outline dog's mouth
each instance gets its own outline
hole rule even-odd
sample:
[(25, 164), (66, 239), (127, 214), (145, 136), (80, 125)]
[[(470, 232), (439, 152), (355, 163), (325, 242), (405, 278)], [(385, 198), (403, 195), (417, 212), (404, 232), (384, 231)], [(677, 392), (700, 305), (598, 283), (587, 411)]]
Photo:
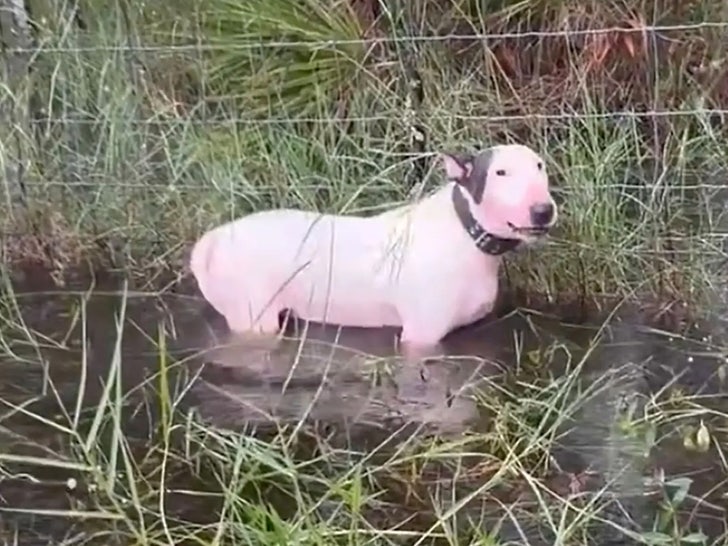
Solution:
[(522, 235), (535, 236), (537, 237), (546, 235), (549, 231), (551, 227), (545, 226), (517, 226), (509, 222), (508, 221), (508, 226), (516, 233)]

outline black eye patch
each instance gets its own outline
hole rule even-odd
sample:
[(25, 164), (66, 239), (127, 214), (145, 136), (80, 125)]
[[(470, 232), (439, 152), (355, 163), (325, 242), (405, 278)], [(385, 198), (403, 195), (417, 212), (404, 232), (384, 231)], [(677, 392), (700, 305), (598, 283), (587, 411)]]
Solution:
[(542, 170), (543, 168), (543, 164), (542, 162), (538, 162), (537, 165), (538, 170)]
[(504, 176), (506, 175), (506, 171), (502, 169), (498, 169), (495, 174), (499, 176)]

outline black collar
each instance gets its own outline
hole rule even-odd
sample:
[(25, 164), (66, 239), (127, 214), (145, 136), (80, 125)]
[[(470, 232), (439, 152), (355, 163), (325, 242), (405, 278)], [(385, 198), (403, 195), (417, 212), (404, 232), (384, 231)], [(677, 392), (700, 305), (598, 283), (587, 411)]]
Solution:
[(452, 199), (455, 211), (462, 225), (466, 231), (473, 240), (477, 248), (482, 252), (489, 255), (498, 256), (513, 250), (522, 242), (518, 239), (504, 238), (493, 235), (485, 231), (471, 213), (467, 199), (463, 196), (459, 185), (454, 185), (452, 193)]

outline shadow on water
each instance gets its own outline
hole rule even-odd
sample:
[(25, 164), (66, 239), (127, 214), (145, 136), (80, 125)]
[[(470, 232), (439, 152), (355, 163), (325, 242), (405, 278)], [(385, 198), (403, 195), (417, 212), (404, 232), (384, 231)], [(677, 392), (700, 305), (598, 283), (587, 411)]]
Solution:
[[(3, 511), (0, 535), (22, 537), (21, 544), (55, 542), (86, 530), (85, 523), (65, 516), (83, 504), (84, 485), (68, 482), (75, 469), (31, 463), (69, 449), (60, 426), (86, 407), (90, 415), (104, 397), (111, 363), (117, 359), (123, 392), (128, 394), (124, 428), (130, 443), (150, 441), (160, 418), (159, 371), (166, 368), (177, 409), (217, 428), (266, 435), (287, 424), (325, 437), (328, 444), (371, 452), (385, 440), (433, 436), (454, 441), (475, 431), (487, 431), (487, 449), (504, 450), (515, 441), (504, 436), (533, 433), (521, 423), (569, 407), (571, 413), (559, 422), (550, 447), (528, 451), (550, 492), (558, 498), (579, 499), (595, 492), (620, 501), (606, 519), (620, 520), (619, 527), (653, 531), (659, 507), (681, 490), (675, 516), (689, 532), (725, 539), (727, 462), (721, 454), (728, 430), (728, 405), (720, 396), (725, 390), (725, 354), (708, 335), (672, 336), (648, 328), (635, 313), (624, 313), (590, 324), (570, 324), (536, 312), (513, 311), (454, 333), (444, 342), (444, 356), (427, 362), (426, 381), (397, 357), (394, 330), (363, 330), (294, 324), (287, 339), (275, 346), (230, 335), (219, 318), (190, 290), (158, 296), (120, 289), (120, 283), (108, 279), (62, 291), (40, 280), (14, 282), (2, 310), (2, 374), (0, 380), (0, 507)], [(429, 508), (407, 499), (411, 494), (390, 486), (390, 501), (402, 505), (387, 512), (394, 518), (415, 515), (412, 525), (427, 528), (432, 524), (424, 514), (435, 503), (479, 514), (483, 525), (496, 525), (502, 543), (553, 544), (553, 537), (531, 516), (544, 509), (545, 501), (517, 479), (499, 493), (499, 501), (515, 508), (484, 516), (471, 482), (445, 488), (440, 470), (423, 469), (419, 485), (430, 499)], [(167, 512), (200, 523), (217, 521), (220, 498), (182, 494), (168, 496)], [(201, 472), (168, 477), (178, 491), (214, 491)], [(701, 422), (710, 430), (709, 447), (693, 446)], [(604, 539), (599, 543), (632, 544), (634, 539)]]

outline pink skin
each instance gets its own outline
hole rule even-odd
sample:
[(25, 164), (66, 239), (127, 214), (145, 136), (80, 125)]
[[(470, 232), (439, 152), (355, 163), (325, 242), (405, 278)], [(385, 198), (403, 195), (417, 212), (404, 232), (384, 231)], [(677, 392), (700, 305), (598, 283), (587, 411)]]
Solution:
[[(477, 206), (471, 202), (471, 211), (483, 227), (492, 234), (507, 238), (518, 237), (529, 243), (536, 238), (523, 233), (514, 233), (513, 227), (520, 228), (531, 227), (530, 208), (533, 204), (550, 203), (554, 206), (554, 215), (548, 227), (552, 227), (557, 221), (558, 210), (550, 194), (549, 183), (543, 160), (530, 148), (520, 145), (494, 147), (494, 158), (488, 170), (487, 181), (481, 203)], [(472, 173), (472, 163), (458, 162), (453, 156), (443, 155), (443, 163), (449, 180), (461, 181)], [(513, 163), (517, 168), (508, 166)], [(505, 174), (496, 174), (499, 170)]]
[[(453, 184), (464, 184), (474, 166), (444, 154), (443, 163), (449, 182), (423, 200), (370, 217), (327, 215), (291, 209), (261, 211), (206, 232), (192, 249), (190, 267), (206, 300), (227, 319), (231, 331), (271, 335), (279, 334), (279, 312), (290, 309), (298, 318), (347, 326), (372, 327), (393, 326), (402, 328), (401, 341), (406, 354), (416, 358), (435, 352), (442, 338), (455, 328), (474, 322), (491, 311), (497, 295), (500, 256), (487, 255), (478, 250), (459, 222), (452, 204)], [(526, 146), (512, 145), (494, 147), (481, 202), (476, 204), (467, 190), (463, 189), (473, 216), (493, 235), (531, 241), (536, 237), (519, 229), (531, 227), (530, 206), (552, 201), (541, 158)], [(556, 222), (555, 211), (550, 226)]]

